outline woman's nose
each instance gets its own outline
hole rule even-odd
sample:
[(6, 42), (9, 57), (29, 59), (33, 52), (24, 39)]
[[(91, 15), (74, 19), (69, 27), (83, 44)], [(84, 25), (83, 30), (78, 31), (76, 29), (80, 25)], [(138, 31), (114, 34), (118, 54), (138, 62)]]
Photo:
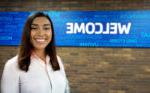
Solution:
[(39, 28), (38, 30), (38, 34), (41, 35), (45, 34), (44, 33), (43, 28)]

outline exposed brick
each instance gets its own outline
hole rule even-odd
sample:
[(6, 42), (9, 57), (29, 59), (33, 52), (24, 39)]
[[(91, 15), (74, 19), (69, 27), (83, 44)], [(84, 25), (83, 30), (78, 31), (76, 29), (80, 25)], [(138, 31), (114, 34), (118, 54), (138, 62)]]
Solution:
[[(66, 73), (70, 82), (71, 90), (72, 93), (150, 93), (150, 56), (149, 58), (150, 53), (150, 49), (140, 48), (90, 48), (82, 47), (84, 48), (70, 47), (57, 47), (57, 52), (64, 62)], [(0, 1), (0, 11), (23, 11), (46, 10), (137, 10), (150, 9), (150, 1), (148, 0), (60, 0), (32, 0), (28, 1), (8, 0), (1, 1), (3, 0)], [(5, 62), (10, 58), (16, 55), (18, 48), (17, 46), (0, 46), (0, 76), (1, 76)]]

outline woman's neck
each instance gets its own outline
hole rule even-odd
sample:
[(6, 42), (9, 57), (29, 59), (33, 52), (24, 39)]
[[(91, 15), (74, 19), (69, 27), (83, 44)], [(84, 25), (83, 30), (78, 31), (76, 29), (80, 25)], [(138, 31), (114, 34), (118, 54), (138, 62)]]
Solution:
[(46, 57), (45, 50), (34, 50), (35, 54), (45, 62), (46, 61)]

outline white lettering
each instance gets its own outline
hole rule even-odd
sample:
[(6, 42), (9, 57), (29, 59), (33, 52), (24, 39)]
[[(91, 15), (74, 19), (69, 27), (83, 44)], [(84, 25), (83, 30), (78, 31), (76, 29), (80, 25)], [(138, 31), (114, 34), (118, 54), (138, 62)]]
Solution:
[(109, 34), (109, 23), (106, 23), (106, 31), (103, 31), (103, 34)]
[(75, 22), (74, 27), (74, 32), (75, 34), (79, 32), (80, 33), (86, 34), (85, 33), (85, 24), (83, 23), (81, 23), (80, 27), (77, 22), (76, 24)]
[(99, 27), (99, 31), (95, 31), (95, 34), (101, 34), (103, 30), (103, 26), (102, 23), (95, 23), (95, 26), (98, 27)]
[(124, 34), (129, 34), (130, 29), (131, 27), (131, 23), (128, 23), (126, 27), (126, 25), (121, 25), (121, 23), (118, 23), (119, 34), (120, 33), (121, 34), (126, 33)]
[(78, 24), (80, 23), (73, 23), (69, 22), (65, 24), (67, 25), (66, 29), (67, 29), (66, 33), (69, 34), (75, 34), (79, 33), (84, 34), (129, 34), (131, 26), (131, 22), (130, 22), (126, 24), (124, 24), (112, 22), (104, 24), (100, 23), (101, 22), (97, 23), (99, 22), (94, 23), (92, 22), (84, 23)]
[(110, 34), (117, 34), (117, 23), (110, 23)]
[(68, 34), (72, 34), (73, 32), (73, 23), (66, 23), (68, 31), (67, 29), (66, 33)]
[[(92, 23), (90, 22), (86, 24), (86, 30), (87, 34), (93, 34), (95, 30), (95, 25)], [(89, 29), (90, 25), (91, 27), (91, 32)]]

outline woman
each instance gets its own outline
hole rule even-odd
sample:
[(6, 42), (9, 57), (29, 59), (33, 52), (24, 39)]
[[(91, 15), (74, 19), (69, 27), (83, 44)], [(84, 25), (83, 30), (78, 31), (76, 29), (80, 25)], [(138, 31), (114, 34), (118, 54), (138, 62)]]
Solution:
[(56, 51), (54, 43), (54, 34), (53, 25), (51, 20), (48, 15), (45, 14), (41, 12), (36, 12), (36, 13), (28, 17), (28, 18), (25, 24), (22, 37), (22, 41), (20, 47), (20, 49), (18, 55), (9, 60), (8, 61), (5, 65), (2, 77), (1, 86), (2, 93), (69, 93), (69, 87), (67, 79), (65, 74), (64, 67), (60, 58), (61, 57), (56, 56)]

